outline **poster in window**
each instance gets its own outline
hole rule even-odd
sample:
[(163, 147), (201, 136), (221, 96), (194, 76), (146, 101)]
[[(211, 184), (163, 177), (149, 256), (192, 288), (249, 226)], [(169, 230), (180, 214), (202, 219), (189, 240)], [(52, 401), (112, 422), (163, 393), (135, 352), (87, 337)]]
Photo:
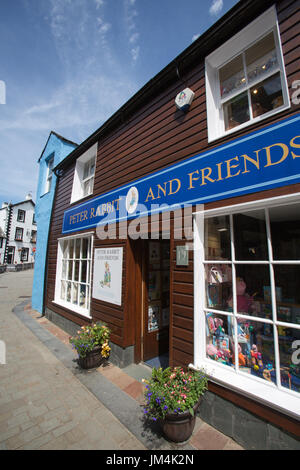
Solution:
[(123, 247), (111, 247), (105, 248), (95, 249), (93, 279), (93, 289), (92, 294), (93, 298), (118, 305), (121, 305), (122, 301), (122, 276), (123, 254)]
[(149, 245), (149, 263), (152, 264), (160, 263), (160, 246), (159, 242), (150, 242)]
[(148, 306), (148, 332), (151, 332), (159, 329), (160, 321), (160, 304), (158, 303), (153, 303)]
[(156, 300), (160, 299), (160, 272), (158, 271), (151, 271), (149, 272), (148, 291), (148, 296), (149, 300)]

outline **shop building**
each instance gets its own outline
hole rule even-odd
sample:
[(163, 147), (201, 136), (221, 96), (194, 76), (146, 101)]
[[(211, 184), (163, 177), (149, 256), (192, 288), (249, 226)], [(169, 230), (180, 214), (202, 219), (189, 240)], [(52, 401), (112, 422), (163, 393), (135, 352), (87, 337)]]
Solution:
[(30, 194), (28, 194), (25, 200), (15, 204), (4, 202), (0, 210), (0, 227), (2, 236), (0, 236), (0, 264), (17, 266), (22, 264), (24, 268), (26, 265), (30, 266), (34, 263), (36, 240), (36, 234), (37, 232), (35, 218), (35, 205)]
[[(169, 364), (205, 368), (210, 377), (210, 394), (231, 404), (230, 418), (241, 409), (255, 415), (267, 430), (269, 423), (299, 438), (300, 382), (300, 283), (300, 215), (299, 1), (243, 1), (239, 3), (147, 84), (99, 129), (73, 151), (53, 170), (59, 175), (50, 229), (48, 254), (46, 315), (72, 333), (81, 325), (94, 321), (103, 321), (111, 328), (112, 353), (111, 360), (121, 366), (165, 356)], [(212, 409), (205, 417), (217, 427), (224, 428), (216, 412), (221, 403), (211, 399)]]
[(44, 292), (47, 251), (50, 222), (54, 198), (56, 182), (56, 177), (53, 173), (53, 168), (61, 162), (77, 145), (69, 140), (52, 131), (49, 135), (45, 146), (38, 160), (39, 169), (36, 198), (35, 219), (37, 225), (38, 237), (36, 243), (34, 274), (32, 293), (32, 307), (42, 314), (44, 306)]

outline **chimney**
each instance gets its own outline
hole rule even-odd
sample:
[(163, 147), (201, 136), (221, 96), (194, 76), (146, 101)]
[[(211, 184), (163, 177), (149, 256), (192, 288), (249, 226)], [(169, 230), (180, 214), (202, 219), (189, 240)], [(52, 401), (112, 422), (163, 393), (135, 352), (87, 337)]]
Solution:
[(26, 196), (26, 200), (32, 200), (32, 194), (29, 192)]
[(8, 207), (8, 202), (3, 202), (2, 204), (2, 208), (4, 208)]

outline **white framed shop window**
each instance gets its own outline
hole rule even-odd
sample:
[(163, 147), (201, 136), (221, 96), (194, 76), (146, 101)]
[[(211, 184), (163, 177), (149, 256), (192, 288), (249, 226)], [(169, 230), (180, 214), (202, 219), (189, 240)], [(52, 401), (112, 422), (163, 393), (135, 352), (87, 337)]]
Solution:
[(58, 240), (58, 246), (56, 274), (55, 297), (54, 302), (75, 312), (90, 318), (91, 279), (93, 239), (92, 233), (70, 237), (65, 237)]
[(273, 6), (251, 23), (244, 29), (207, 57), (205, 61), (206, 75), (206, 95), (208, 130), (208, 138), (209, 142), (260, 121), (289, 107), (290, 103), (279, 32), (275, 7)]
[(97, 142), (81, 156), (77, 159), (74, 173), (73, 186), (72, 188), (71, 203), (75, 202), (93, 193), (94, 179), (96, 162), (97, 154)]
[(300, 198), (298, 194), (206, 211), (194, 215), (194, 264), (195, 268), (194, 291), (194, 363), (191, 367), (204, 368), (212, 381), (239, 392), (298, 419), (300, 414)]

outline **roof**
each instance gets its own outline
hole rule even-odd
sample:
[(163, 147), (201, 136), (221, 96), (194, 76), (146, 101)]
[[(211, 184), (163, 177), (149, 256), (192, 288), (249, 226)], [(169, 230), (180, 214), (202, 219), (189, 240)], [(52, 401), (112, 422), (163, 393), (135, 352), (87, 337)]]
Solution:
[(180, 74), (185, 72), (194, 66), (199, 60), (203, 59), (262, 13), (279, 0), (241, 0), (212, 26), (146, 84), (99, 128), (75, 149), (62, 161), (54, 168), (54, 172), (65, 168), (100, 139), (127, 120), (138, 109), (148, 100), (156, 94), (161, 93), (164, 88), (173, 81), (180, 79)]
[(47, 141), (41, 154), (38, 160), (39, 163), (45, 150), (47, 146), (50, 139), (51, 135), (54, 135), (61, 140), (72, 145), (78, 146), (78, 144), (73, 142), (70, 140), (65, 138), (57, 133), (53, 131), (51, 131), (48, 137)]

